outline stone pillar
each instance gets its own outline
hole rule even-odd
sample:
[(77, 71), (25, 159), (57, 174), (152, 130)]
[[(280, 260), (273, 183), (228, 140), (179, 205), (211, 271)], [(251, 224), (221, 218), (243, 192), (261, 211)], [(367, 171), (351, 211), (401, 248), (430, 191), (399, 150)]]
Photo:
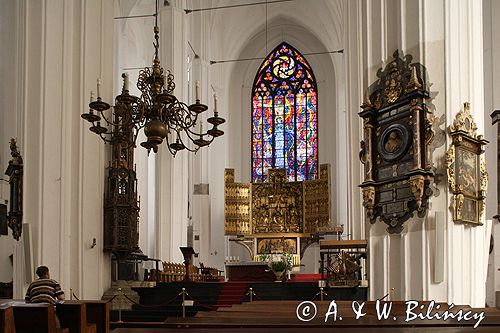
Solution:
[[(500, 110), (496, 110), (491, 114), (493, 125), (497, 124), (496, 157), (496, 166), (497, 170), (496, 175), (496, 182), (491, 179), (492, 172), (490, 175), (490, 182), (496, 185), (496, 193), (492, 193), (489, 195), (497, 195), (497, 213), (493, 218), (492, 235), (494, 243), (493, 244), (493, 251), (489, 257), (489, 265), (486, 301), (490, 306), (496, 305), (497, 308), (500, 308), (500, 290), (498, 290), (497, 283), (500, 279), (500, 274), (498, 271), (498, 267), (500, 263), (500, 245), (495, 244), (495, 240), (498, 240), (500, 235), (500, 230), (498, 222), (500, 222), (500, 150), (498, 150), (500, 146)], [(490, 145), (495, 144), (493, 141)], [(493, 188), (491, 184), (489, 188)]]
[[(377, 225), (369, 226), (367, 231), (370, 241), (370, 297), (375, 299), (391, 292), (395, 299), (430, 299), (484, 307), (486, 270), (485, 263), (487, 237), (486, 226), (474, 227), (454, 224), (449, 209), (450, 199), (443, 160), (449, 141), (445, 131), (465, 101), (471, 101), (471, 108), (479, 128), (479, 133), (484, 133), (482, 58), (482, 2), (469, 0), (453, 1), (411, 1), (386, 0), (361, 2), (363, 53), (363, 66), (366, 79), (365, 88), (377, 79), (376, 72), (397, 48), (413, 56), (413, 61), (420, 62), (427, 68), (432, 98), (429, 106), (438, 120), (434, 128), (436, 136), (431, 146), (435, 173), (442, 176), (435, 186), (431, 207), (423, 219), (415, 217), (406, 222), (406, 227), (402, 235), (390, 236)], [(437, 211), (445, 212), (445, 251), (441, 254), (437, 253), (434, 244), (436, 238), (434, 215)], [(444, 282), (435, 283), (432, 278), (437, 255), (444, 256), (445, 266)]]
[[(5, 47), (0, 50), (0, 75), (2, 79), (0, 82), (0, 144), (0, 203), (9, 206), (8, 200), (10, 200), (10, 187), (8, 181), (8, 176), (4, 175), (6, 169), (11, 158), (9, 146), (10, 138), (17, 138), (18, 147), (22, 147), (22, 140), (23, 138), (20, 114), (18, 110), (20, 107), (21, 96), (18, 88), (20, 84), (18, 78), (20, 69), (22, 71), (21, 63), (17, 57), (17, 47)], [(23, 31), (17, 28), (21, 25), (21, 21), (17, 14), (20, 9), (20, 2), (12, 0), (4, 1), (2, 10), (0, 13), (0, 29), (3, 33), (0, 36), (0, 41), (1, 45), (16, 45)], [(7, 282), (13, 281), (14, 270), (17, 265), (12, 266), (9, 256), (14, 254), (14, 261), (18, 256), (17, 251), (21, 250), (21, 241), (16, 242), (12, 236), (12, 232), (9, 227), (9, 234), (0, 236), (0, 282)], [(18, 287), (19, 284), (15, 284), (14, 288)], [(21, 149), (21, 154), (25, 154)]]
[(500, 272), (498, 268), (500, 264), (500, 246), (498, 246), (498, 242), (500, 235), (500, 227), (499, 220), (493, 216), (500, 214), (500, 202), (499, 204), (500, 193), (498, 193), (500, 177), (499, 156), (498, 150), (500, 146), (500, 124), (499, 120), (500, 112), (500, 95), (497, 93), (500, 88), (500, 48), (497, 41), (500, 36), (500, 22), (496, 19), (500, 13), (500, 3), (493, 0), (484, 0), (483, 5), (484, 63), (484, 81), (485, 89), (484, 104), (485, 114), (495, 110), (491, 116), (493, 121), (493, 125), (485, 126), (485, 138), (490, 142), (487, 147), (485, 155), (489, 179), (488, 191), (486, 201), (486, 209), (485, 214), (487, 219), (493, 218), (492, 234), (496, 243), (490, 256), (488, 277), (487, 284), (487, 296), (486, 301), (488, 305), (492, 306), (496, 303), (496, 307), (500, 306), (499, 298), (495, 298), (495, 292), (500, 295)]
[[(170, 154), (164, 142), (159, 148), (156, 160), (156, 203), (157, 235), (156, 239), (157, 247), (157, 258), (168, 261), (177, 262), (182, 262), (182, 254), (178, 247), (187, 245), (187, 230), (188, 220), (187, 216), (188, 180), (188, 156), (189, 152), (185, 150), (178, 153), (174, 159)], [(163, 68), (171, 71), (175, 78), (176, 87), (174, 93), (179, 100), (189, 103), (186, 99), (186, 72), (185, 61), (186, 57), (185, 50), (187, 43), (185, 36), (184, 12), (180, 1), (170, 1), (170, 6), (161, 6), (159, 16), (160, 38), (160, 59)]]
[[(110, 283), (109, 270), (109, 257), (102, 252), (102, 203), (104, 164), (104, 145), (87, 128), (79, 115), (86, 110), (91, 89), (95, 90), (96, 79), (99, 75), (104, 83), (102, 90), (103, 98), (109, 100), (111, 96), (113, 52), (109, 45), (113, 45), (113, 3), (104, 0), (76, 1), (24, 1), (16, 1), (16, 16), (19, 34), (15, 47), (17, 65), (18, 83), (15, 87), (18, 105), (8, 111), (15, 113), (18, 120), (16, 128), (22, 154), (25, 158), (24, 189), (24, 222), (29, 224), (32, 237), (33, 268), (39, 265), (47, 265), (53, 277), (60, 281), (62, 288), (68, 291), (71, 287), (81, 298), (99, 298)], [(22, 298), (24, 294), (24, 258), (22, 247), (27, 246), (20, 241), (16, 246), (14, 263), (15, 298)], [(91, 248), (93, 237), (97, 242), (97, 247)]]
[[(211, 20), (204, 12), (187, 15), (187, 21), (190, 28), (188, 32), (193, 48), (198, 56), (197, 59), (191, 49), (187, 49), (192, 63), (192, 74), (190, 84), (193, 88), (196, 81), (200, 81), (201, 98), (203, 103), (210, 107), (201, 118), (204, 125), (208, 125), (206, 118), (213, 116), (214, 100), (214, 93), (218, 99), (218, 111), (220, 116), (226, 119), (226, 123), (220, 127), (225, 132), (224, 136), (217, 138), (209, 147), (201, 149), (194, 155), (190, 156), (192, 161), (192, 172), (191, 177), (193, 186), (206, 184), (209, 186), (199, 188), (208, 190), (192, 197), (193, 210), (192, 219), (194, 235), (198, 235), (199, 241), (194, 240), (195, 249), (200, 252), (199, 262), (203, 262), (205, 266), (223, 269), (223, 263), (225, 255), (223, 221), (220, 217), (220, 208), (224, 209), (224, 204), (219, 195), (220, 187), (218, 182), (221, 181), (219, 171), (223, 172), (224, 167), (218, 168), (225, 163), (225, 152), (220, 151), (214, 161), (214, 147), (219, 147), (221, 143), (227, 136), (227, 117), (227, 97), (218, 80), (221, 68), (215, 68), (210, 65), (210, 57), (213, 53), (209, 27)], [(194, 8), (203, 8), (203, 1), (193, 3)], [(194, 98), (194, 87), (191, 94)], [(194, 187), (189, 190), (194, 192)], [(219, 198), (214, 201), (215, 197)]]
[[(463, 102), (470, 101), (472, 114), (478, 127), (478, 133), (485, 134), (484, 115), (483, 47), (482, 23), (483, 15), (481, 2), (466, 0), (460, 1), (445, 2), (445, 26), (446, 100), (446, 125), (451, 125)], [(448, 213), (446, 236), (447, 245), (445, 251), (449, 257), (445, 274), (445, 280), (448, 284), (447, 291), (447, 301), (456, 303), (469, 304), (473, 306), (484, 306), (485, 300), (486, 269), (485, 265), (490, 235), (485, 235), (486, 225), (479, 227), (472, 227), (454, 224)], [(461, 55), (460, 59), (456, 57), (458, 51)]]

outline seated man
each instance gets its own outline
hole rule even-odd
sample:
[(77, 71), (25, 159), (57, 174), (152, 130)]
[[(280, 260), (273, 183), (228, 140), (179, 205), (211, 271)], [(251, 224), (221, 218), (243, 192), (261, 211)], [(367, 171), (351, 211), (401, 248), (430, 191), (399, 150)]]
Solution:
[(27, 303), (48, 303), (55, 304), (59, 302), (64, 301), (65, 297), (64, 293), (61, 288), (58, 282), (50, 278), (50, 274), (49, 269), (45, 266), (41, 266), (37, 268), (36, 273), (38, 275), (39, 279), (31, 283), (27, 291), (25, 299)]

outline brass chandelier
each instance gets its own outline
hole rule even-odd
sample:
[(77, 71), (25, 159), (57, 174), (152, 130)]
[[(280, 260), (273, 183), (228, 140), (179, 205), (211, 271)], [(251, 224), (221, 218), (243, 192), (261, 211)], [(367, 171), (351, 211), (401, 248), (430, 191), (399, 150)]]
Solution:
[[(155, 54), (152, 67), (147, 67), (140, 71), (136, 87), (142, 92), (140, 97), (130, 95), (128, 75), (122, 73), (123, 85), (121, 94), (115, 97), (115, 103), (110, 117), (105, 115), (105, 111), (111, 108), (110, 104), (103, 101), (100, 96), (100, 80), (97, 81), (97, 100), (93, 100), (93, 92), (89, 105), (90, 111), (80, 116), (93, 125), (89, 129), (101, 137), (105, 142), (126, 144), (130, 147), (134, 147), (139, 131), (143, 128), (147, 140), (141, 143), (143, 147), (156, 153), (160, 144), (165, 140), (170, 153), (175, 156), (177, 152), (185, 149), (189, 151), (195, 152), (201, 147), (207, 146), (217, 137), (221, 136), (225, 133), (217, 127), (226, 121), (217, 114), (217, 98), (214, 94), (214, 114), (206, 120), (213, 126), (204, 133), (201, 121), (197, 131), (195, 128), (198, 122), (198, 117), (208, 109), (207, 105), (201, 104), (199, 98), (199, 85), (196, 81), (196, 100), (194, 104), (189, 105), (177, 99), (173, 93), (175, 86), (173, 74), (168, 70), (164, 70), (160, 65), (158, 54), (159, 46), (158, 10), (156, 16), (154, 31), (154, 41)], [(101, 126), (101, 121), (105, 121), (105, 126)]]

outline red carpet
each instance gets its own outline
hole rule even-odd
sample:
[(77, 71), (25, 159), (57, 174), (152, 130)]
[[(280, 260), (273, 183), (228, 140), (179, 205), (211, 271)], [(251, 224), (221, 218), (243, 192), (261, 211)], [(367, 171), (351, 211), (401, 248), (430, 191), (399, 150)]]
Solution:
[(321, 274), (296, 274), (288, 281), (293, 282), (316, 282), (320, 280), (321, 278)]
[(226, 282), (221, 291), (217, 300), (216, 307), (229, 307), (235, 304), (241, 304), (244, 298), (247, 284), (244, 282)]

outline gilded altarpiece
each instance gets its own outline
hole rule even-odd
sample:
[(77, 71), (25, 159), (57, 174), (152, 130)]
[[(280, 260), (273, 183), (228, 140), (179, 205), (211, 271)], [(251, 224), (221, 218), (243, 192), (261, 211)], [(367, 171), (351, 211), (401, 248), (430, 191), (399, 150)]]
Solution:
[(330, 165), (325, 164), (320, 166), (320, 175), (319, 179), (304, 182), (305, 200), (305, 204), (304, 209), (305, 213), (304, 220), (304, 233), (324, 233), (333, 231), (330, 222), (330, 210), (331, 206), (330, 197)]
[(434, 137), (433, 125), (435, 118), (427, 103), (430, 97), (427, 87), (425, 67), (418, 63), (411, 63), (412, 55), (401, 56), (397, 50), (393, 55), (393, 60), (377, 72), (378, 79), (367, 89), (364, 102), (361, 106), (362, 110), (359, 114), (364, 124), (363, 130), (364, 134), (361, 143), (360, 159), (364, 166), (364, 180), (360, 187), (362, 188), (363, 202), (367, 217), (372, 224), (379, 220), (387, 224), (389, 233), (400, 233), (403, 229), (403, 224), (416, 212), (420, 218), (425, 215), (429, 198), (432, 193), (430, 185), (433, 180), (432, 159), (430, 145)]
[(318, 240), (318, 234), (332, 232), (334, 228), (330, 225), (330, 165), (320, 165), (320, 178), (316, 180), (289, 182), (284, 169), (269, 169), (268, 183), (238, 183), (234, 181), (234, 169), (225, 169), (225, 234), (238, 237), (233, 240), (246, 247), (252, 257), (259, 254), (292, 253), (301, 256), (307, 247)]
[(236, 183), (234, 180), (234, 169), (225, 169), (225, 235), (251, 235), (250, 221), (251, 193), (251, 183)]

